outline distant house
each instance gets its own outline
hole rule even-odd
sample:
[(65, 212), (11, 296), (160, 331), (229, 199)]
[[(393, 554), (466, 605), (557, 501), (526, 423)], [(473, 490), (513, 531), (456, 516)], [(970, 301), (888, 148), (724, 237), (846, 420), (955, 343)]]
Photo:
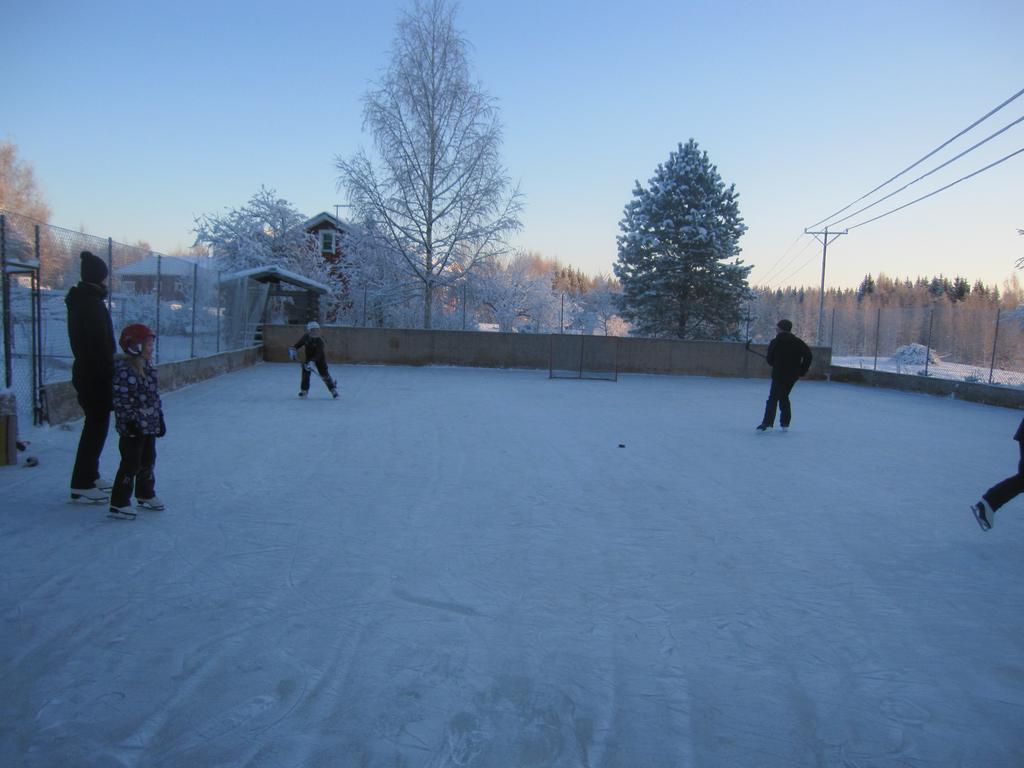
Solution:
[(345, 259), (342, 247), (342, 237), (349, 232), (349, 226), (325, 211), (305, 221), (303, 226), (305, 231), (316, 236), (319, 244), (320, 255), (329, 266), (328, 270), (337, 282), (338, 288), (331, 304), (325, 312), (325, 319), (329, 322), (335, 322), (339, 312), (346, 311), (351, 308), (349, 293), (349, 278), (346, 271)]
[(138, 261), (114, 269), (115, 282), (112, 289), (127, 294), (149, 294), (155, 292), (158, 280), (160, 284), (160, 299), (165, 300), (184, 300), (191, 294), (193, 281), (197, 274), (201, 277), (208, 268), (199, 261), (176, 257), (151, 254)]
[(331, 264), (338, 264), (342, 258), (341, 239), (346, 230), (345, 225), (337, 218), (326, 212), (323, 212), (305, 221), (303, 227), (306, 232), (316, 235), (320, 248), (320, 252), (325, 261)]

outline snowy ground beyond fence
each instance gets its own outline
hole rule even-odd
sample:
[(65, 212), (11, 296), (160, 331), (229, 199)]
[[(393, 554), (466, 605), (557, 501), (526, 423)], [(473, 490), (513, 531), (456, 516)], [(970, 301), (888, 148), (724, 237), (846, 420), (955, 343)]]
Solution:
[[(966, 509), (982, 489), (1015, 469), (1017, 412), (946, 399), (822, 382), (798, 383), (792, 432), (755, 435), (768, 382), (631, 375), (614, 382), (548, 381), (544, 372), (333, 365), (343, 397), (333, 402), (316, 379), (308, 401), (297, 400), (298, 366), (266, 364), (165, 395), (168, 436), (159, 442), (158, 491), (169, 509), (128, 522), (106, 520), (105, 509), (65, 503), (77, 431), (37, 428), (27, 433), (41, 466), (0, 468), (2, 585), (0, 764), (26, 766), (579, 766), (628, 768), (674, 766), (1010, 766), (1024, 763), (1024, 502), (1013, 502), (983, 534)], [(106, 475), (116, 467), (116, 441), (110, 440), (103, 462)]]

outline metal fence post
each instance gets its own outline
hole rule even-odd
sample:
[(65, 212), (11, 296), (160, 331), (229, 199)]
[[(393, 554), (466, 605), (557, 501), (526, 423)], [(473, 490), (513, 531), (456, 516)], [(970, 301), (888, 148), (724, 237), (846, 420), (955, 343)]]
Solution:
[[(42, 344), (41, 323), (42, 319), (41, 308), (41, 299), (39, 281), (39, 269), (34, 269), (30, 277), (31, 291), (32, 358), (33, 356), (32, 371), (33, 425), (39, 425), (43, 423), (45, 414), (40, 393), (43, 387)], [(34, 228), (34, 256), (37, 264), (41, 264), (41, 238), (40, 227), (37, 223)]]
[(928, 372), (930, 355), (930, 351), (932, 339), (932, 333), (935, 309), (934, 305), (931, 309), (929, 318), (929, 326), (926, 350), (926, 360), (925, 364), (924, 375), (927, 376)]
[(197, 283), (198, 273), (198, 261), (193, 266), (193, 278), (192, 321), (191, 338), (190, 357), (194, 359), (195, 355), (196, 321), (196, 308), (198, 296), (198, 287)]
[(12, 364), (12, 327), (10, 301), (11, 303), (9, 277), (7, 269), (6, 248), (6, 217), (0, 213), (0, 269), (2, 269), (2, 298), (3, 326), (4, 362), (5, 372), (4, 376), (5, 388), (11, 389), (13, 377)]
[(157, 264), (156, 295), (156, 327), (155, 331), (156, 335), (154, 354), (157, 363), (159, 362), (160, 326), (160, 314), (161, 305), (160, 301), (162, 289), (162, 259), (160, 254), (157, 254)]
[(995, 329), (990, 366), (990, 373), (988, 383), (992, 385), (993, 381), (994, 367), (995, 362), (1000, 323), (1001, 312), (999, 306), (996, 309), (996, 318)]
[[(834, 350), (834, 333), (835, 327), (836, 309), (837, 308), (833, 307), (832, 314), (830, 332), (830, 348)], [(749, 339), (749, 333), (748, 336)]]
[(222, 287), (222, 270), (217, 270), (217, 300), (216, 323), (216, 351), (219, 355), (221, 340), (221, 331), (222, 297), (223, 292)]
[(107, 255), (108, 277), (108, 283), (109, 289), (107, 293), (106, 300), (107, 307), (109, 312), (112, 305), (112, 295), (114, 283), (114, 275), (112, 257), (112, 237), (107, 237)]
[(878, 355), (880, 332), (881, 306), (877, 309), (876, 324), (876, 332), (874, 352), (874, 361), (873, 370), (877, 370)]

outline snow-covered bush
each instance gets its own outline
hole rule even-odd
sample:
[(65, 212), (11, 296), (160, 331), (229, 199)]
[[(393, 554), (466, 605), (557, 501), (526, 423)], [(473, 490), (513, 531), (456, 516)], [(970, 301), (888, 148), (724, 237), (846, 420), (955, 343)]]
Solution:
[(940, 362), (940, 359), (935, 355), (934, 351), (921, 344), (913, 343), (899, 347), (891, 359), (900, 366), (922, 365), (936, 363)]

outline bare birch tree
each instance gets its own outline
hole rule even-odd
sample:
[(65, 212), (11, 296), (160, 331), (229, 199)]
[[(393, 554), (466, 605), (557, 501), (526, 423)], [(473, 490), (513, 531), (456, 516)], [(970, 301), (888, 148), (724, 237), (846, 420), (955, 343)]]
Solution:
[(499, 157), (502, 135), (495, 102), (470, 80), (467, 42), (454, 27), (456, 6), (448, 0), (416, 0), (413, 9), (401, 17), (392, 50), (390, 67), (379, 84), (364, 97), (364, 127), (371, 131), (380, 162), (376, 165), (362, 150), (350, 159), (337, 157), (338, 183), (362, 217), (374, 221), (379, 231), (402, 256), (412, 276), (423, 285), (423, 327), (430, 329), (434, 286), (454, 281), (472, 271), (478, 264), (505, 252), (504, 236), (520, 227), (521, 198), (517, 189), (512, 189)]

